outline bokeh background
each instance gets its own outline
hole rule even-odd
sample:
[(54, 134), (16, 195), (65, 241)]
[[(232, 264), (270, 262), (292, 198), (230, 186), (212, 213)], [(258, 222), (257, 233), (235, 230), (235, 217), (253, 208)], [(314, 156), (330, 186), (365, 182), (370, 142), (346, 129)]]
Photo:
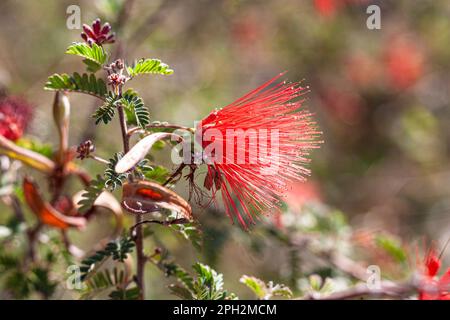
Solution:
[[(312, 175), (308, 182), (293, 186), (286, 201), (290, 219), (278, 217), (261, 222), (283, 229), (297, 219), (308, 225), (308, 203), (316, 203), (324, 216), (339, 213), (352, 233), (350, 242), (387, 232), (404, 248), (424, 239), (434, 240), (442, 247), (450, 235), (450, 2), (442, 0), (403, 1), (325, 0), (175, 0), (129, 1), (126, 12), (121, 11), (122, 0), (64, 1), (1, 0), (0, 8), (0, 86), (4, 92), (25, 97), (34, 107), (34, 119), (27, 134), (56, 145), (56, 131), (50, 118), (53, 93), (42, 90), (47, 77), (56, 72), (70, 72), (84, 68), (79, 60), (63, 53), (71, 42), (80, 40), (80, 30), (68, 30), (66, 8), (73, 3), (80, 6), (82, 23), (89, 23), (97, 17), (110, 22), (117, 33), (118, 43), (109, 48), (131, 62), (134, 58), (149, 57), (160, 58), (175, 70), (174, 75), (148, 77), (133, 81), (133, 87), (142, 95), (151, 112), (152, 119), (190, 126), (214, 108), (223, 106), (281, 72), (287, 71), (286, 78), (292, 81), (302, 80), (311, 87), (304, 106), (314, 113), (325, 143), (312, 154)], [(164, 231), (162, 227), (153, 227), (161, 244), (168, 247), (179, 263), (187, 268), (196, 260), (204, 261), (224, 273), (226, 287), (244, 297), (252, 296), (238, 280), (243, 273), (301, 288), (301, 277), (310, 274), (309, 261), (294, 249), (284, 247), (259, 226), (247, 233), (232, 225), (220, 209), (194, 208), (204, 230), (206, 247), (198, 253), (182, 239)], [(96, 128), (90, 116), (97, 105), (91, 98), (72, 94), (71, 145), (77, 145), (88, 138), (94, 140), (99, 154), (110, 155), (121, 148), (118, 122)], [(148, 298), (171, 298), (165, 286), (169, 283), (155, 267), (147, 266)], [(100, 223), (81, 234), (72, 235), (81, 246), (88, 247), (106, 227)], [(376, 3), (381, 9), (381, 30), (368, 30), (366, 7)], [(155, 153), (156, 161), (172, 170), (167, 151)], [(98, 164), (85, 162), (92, 173), (101, 170)], [(176, 186), (180, 194), (186, 195), (186, 184)], [(1, 219), (6, 219), (8, 208), (1, 206)], [(372, 259), (355, 253), (366, 265)], [(59, 297), (71, 298), (71, 292), (60, 292)], [(150, 248), (155, 244), (150, 239), (146, 245)], [(75, 191), (81, 186), (74, 184), (71, 188)], [(294, 259), (298, 265), (293, 272)]]

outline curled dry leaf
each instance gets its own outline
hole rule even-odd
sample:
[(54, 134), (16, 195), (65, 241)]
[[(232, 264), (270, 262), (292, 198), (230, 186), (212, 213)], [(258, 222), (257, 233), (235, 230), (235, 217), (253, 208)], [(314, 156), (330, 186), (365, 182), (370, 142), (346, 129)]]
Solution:
[(123, 193), (122, 206), (128, 211), (132, 213), (143, 214), (158, 211), (162, 208), (177, 211), (183, 219), (192, 220), (192, 211), (190, 205), (181, 197), (173, 191), (153, 182), (145, 181), (140, 181), (138, 182), (125, 183), (123, 186)]
[(76, 227), (81, 228), (86, 225), (86, 219), (83, 217), (79, 217), (67, 216), (61, 213), (48, 203), (43, 200), (41, 196), (35, 183), (29, 178), (24, 178), (23, 185), (24, 195), (26, 202), (32, 211), (39, 219), (43, 224), (49, 225), (64, 230), (70, 227)]
[(13, 159), (18, 160), (27, 165), (40, 171), (48, 174), (52, 172), (55, 167), (55, 163), (49, 159), (33, 151), (17, 146), (16, 144), (0, 135), (0, 154), (3, 154)]
[(176, 139), (174, 140), (178, 141), (182, 141), (182, 137), (178, 135), (171, 133), (162, 132), (158, 132), (149, 135), (145, 137), (133, 146), (120, 160), (115, 167), (115, 171), (118, 173), (124, 173), (130, 170), (144, 158), (150, 150), (155, 142), (168, 138)]

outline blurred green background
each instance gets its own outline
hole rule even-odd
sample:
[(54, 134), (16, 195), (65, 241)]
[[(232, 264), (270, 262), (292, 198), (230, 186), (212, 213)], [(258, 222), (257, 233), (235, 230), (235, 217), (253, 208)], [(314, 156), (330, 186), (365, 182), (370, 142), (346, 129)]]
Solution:
[[(81, 23), (89, 23), (97, 17), (110, 22), (118, 33), (118, 43), (108, 48), (113, 51), (118, 44), (127, 62), (143, 57), (159, 58), (175, 70), (173, 76), (140, 78), (131, 84), (142, 96), (150, 109), (152, 119), (191, 126), (214, 108), (226, 105), (282, 71), (287, 71), (286, 79), (303, 82), (311, 87), (304, 105), (315, 114), (325, 142), (312, 156), (312, 175), (308, 183), (294, 186), (289, 206), (300, 212), (305, 202), (319, 202), (342, 211), (354, 230), (365, 230), (371, 233), (390, 232), (406, 243), (420, 239), (433, 239), (442, 244), (450, 237), (450, 96), (450, 3), (444, 0), (400, 1), (383, 1), (217, 0), (131, 0), (125, 16), (120, 16), (121, 0), (84, 1), (26, 0), (1, 0), (0, 7), (0, 86), (10, 94), (25, 96), (35, 108), (34, 119), (28, 134), (56, 144), (56, 131), (51, 119), (53, 93), (42, 90), (47, 77), (53, 73), (70, 72), (84, 68), (80, 60), (63, 54), (72, 41), (80, 41), (80, 30), (68, 30), (66, 8), (73, 3), (81, 7)], [(250, 297), (249, 292), (237, 281), (243, 273), (289, 283), (289, 250), (280, 250), (279, 243), (269, 238), (263, 239), (257, 227), (249, 234), (230, 224), (223, 212), (195, 208), (194, 213), (204, 227), (205, 249), (198, 253), (181, 239), (165, 232), (162, 227), (153, 227), (163, 245), (169, 247), (178, 262), (188, 268), (196, 258), (210, 264), (225, 275), (226, 287), (244, 297)], [(121, 148), (119, 127), (117, 120), (108, 126), (95, 127), (90, 117), (96, 106), (92, 99), (75, 94), (71, 97), (72, 111), (70, 144), (76, 145), (88, 138), (94, 139), (98, 154), (107, 157)], [(159, 271), (148, 265), (147, 272), (148, 298), (169, 297)], [(105, 226), (98, 224), (81, 234), (74, 232), (74, 239), (87, 248), (99, 233), (106, 233)], [(369, 30), (366, 25), (368, 4), (377, 4), (381, 9), (381, 30)], [(156, 152), (156, 160), (172, 169), (167, 152)], [(99, 165), (84, 161), (92, 173), (99, 170)], [(178, 184), (177, 191), (186, 196), (186, 185)], [(7, 208), (1, 207), (2, 216), (8, 215)], [(71, 188), (75, 191), (81, 186), (74, 184)], [(62, 295), (69, 299), (70, 292)]]

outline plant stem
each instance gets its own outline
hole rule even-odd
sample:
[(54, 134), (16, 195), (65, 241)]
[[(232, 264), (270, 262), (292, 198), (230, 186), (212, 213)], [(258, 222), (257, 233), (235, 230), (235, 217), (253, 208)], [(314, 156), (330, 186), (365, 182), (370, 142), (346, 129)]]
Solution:
[(145, 268), (146, 258), (144, 254), (143, 241), (142, 220), (142, 216), (138, 214), (135, 220), (136, 225), (137, 225), (135, 229), (136, 233), (136, 237), (135, 244), (136, 242), (137, 260), (137, 284), (140, 290), (139, 297), (140, 301), (145, 299), (145, 293), (144, 272)]
[[(137, 262), (137, 277), (136, 281), (139, 288), (139, 299), (144, 301), (145, 297), (145, 291), (144, 274), (146, 259), (144, 252), (143, 240), (142, 219), (142, 215), (136, 215), (135, 222), (137, 226), (135, 229), (135, 238)], [(124, 110), (122, 104), (117, 106), (118, 111), (121, 129), (124, 151), (126, 154), (129, 150), (129, 138), (126, 120)], [(121, 92), (118, 93), (121, 94)]]
[(129, 139), (127, 133), (127, 125), (124, 111), (123, 106), (119, 104), (117, 108), (118, 110), (119, 117), (122, 135), (123, 145), (124, 153), (127, 153), (129, 150)]

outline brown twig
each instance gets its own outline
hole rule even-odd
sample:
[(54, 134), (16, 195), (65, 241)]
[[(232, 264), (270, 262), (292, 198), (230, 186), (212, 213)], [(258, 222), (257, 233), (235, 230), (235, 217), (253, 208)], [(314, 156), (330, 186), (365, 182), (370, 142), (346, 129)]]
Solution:
[(413, 294), (418, 290), (417, 286), (412, 282), (399, 283), (395, 283), (388, 281), (384, 281), (376, 288), (371, 288), (365, 283), (361, 284), (349, 289), (324, 296), (319, 296), (309, 295), (303, 299), (310, 300), (341, 300), (354, 299), (368, 297), (381, 299), (382, 298), (393, 298), (398, 299), (405, 298)]
[(35, 227), (27, 229), (28, 245), (28, 259), (32, 262), (34, 262), (36, 257), (35, 250), (35, 246), (38, 236), (39, 231), (42, 227), (42, 223), (38, 221), (38, 223)]
[(89, 155), (88, 158), (90, 158), (100, 163), (105, 164), (109, 164), (109, 160), (108, 162), (107, 160), (95, 155)]
[(175, 177), (180, 176), (181, 176), (183, 170), (187, 165), (184, 163), (182, 163), (177, 169), (162, 185), (162, 186), (166, 186), (167, 185), (175, 179)]
[[(146, 126), (146, 129), (156, 128), (171, 129), (177, 129), (184, 130), (188, 131), (192, 133), (195, 133), (194, 129), (192, 128), (187, 127), (178, 125), (168, 124), (167, 125), (161, 124), (152, 124)], [(130, 129), (129, 128), (128, 135), (130, 138), (133, 134), (144, 131), (141, 127), (135, 127)]]
[(178, 224), (184, 224), (188, 222), (188, 220), (184, 218), (179, 218), (181, 219), (175, 219), (167, 221), (155, 220), (143, 220), (138, 223), (137, 223), (130, 228), (130, 234), (132, 238), (135, 238), (135, 230), (138, 226), (139, 227), (144, 224), (157, 224), (165, 226), (168, 226)]

